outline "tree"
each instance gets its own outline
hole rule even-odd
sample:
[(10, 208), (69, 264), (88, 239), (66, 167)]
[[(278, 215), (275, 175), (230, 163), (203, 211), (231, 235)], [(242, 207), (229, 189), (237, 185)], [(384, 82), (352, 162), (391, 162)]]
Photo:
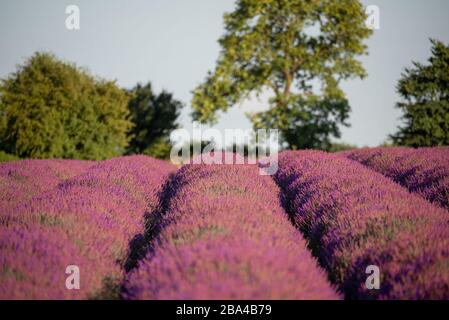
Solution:
[(366, 53), (366, 47), (362, 41), (372, 33), (365, 25), (366, 16), (363, 7), (358, 0), (238, 0), (236, 10), (224, 16), (226, 33), (219, 41), (222, 50), (214, 72), (209, 72), (205, 82), (195, 89), (192, 101), (194, 118), (204, 122), (216, 122), (216, 110), (225, 111), (254, 92), (258, 95), (269, 89), (273, 95), (270, 101), (270, 109), (266, 112), (257, 113), (250, 116), (255, 128), (277, 128), (291, 148), (326, 148), (330, 145), (329, 136), (340, 137), (339, 124), (346, 125), (350, 107), (339, 85), (340, 81), (354, 77), (364, 77), (365, 72), (357, 56)]
[(413, 62), (413, 68), (406, 68), (397, 86), (397, 91), (404, 101), (397, 103), (397, 108), (401, 109), (404, 113), (402, 118), (405, 124), (399, 130), (396, 134), (391, 137), (396, 144), (414, 147), (434, 146), (449, 145), (449, 47), (436, 40), (431, 40), (432, 46), (432, 55), (429, 59), (429, 65), (424, 65), (417, 62)]
[(177, 119), (183, 106), (181, 102), (173, 98), (172, 94), (164, 91), (157, 95), (153, 92), (151, 84), (149, 83), (144, 86), (139, 84), (131, 90), (132, 97), (129, 102), (129, 107), (134, 125), (131, 131), (132, 138), (128, 149), (128, 153), (133, 154), (145, 154), (159, 158), (169, 158), (171, 146), (169, 140), (171, 131), (178, 128)]
[(114, 82), (94, 78), (85, 70), (79, 68), (74, 64), (58, 60), (54, 55), (47, 53), (36, 53), (0, 84), (0, 103), (3, 123), (0, 127), (0, 135), (1, 149), (10, 154), (21, 157), (44, 158), (104, 159), (122, 154), (128, 143), (127, 133), (132, 125), (128, 119), (129, 113), (127, 107), (128, 98), (125, 91), (117, 87)]
[[(4, 134), (3, 134), (6, 130), (7, 123), (6, 114), (6, 109), (2, 102), (2, 98), (3, 94), (0, 90), (0, 152), (5, 144), (6, 143), (1, 140), (4, 139)], [(1, 91), (1, 87), (0, 85), (0, 89)]]

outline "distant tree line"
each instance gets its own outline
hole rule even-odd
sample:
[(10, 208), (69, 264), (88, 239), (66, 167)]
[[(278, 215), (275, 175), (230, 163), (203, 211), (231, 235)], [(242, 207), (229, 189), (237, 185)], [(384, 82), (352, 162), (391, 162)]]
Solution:
[[(215, 68), (192, 93), (193, 119), (211, 123), (217, 120), (217, 113), (227, 110), (253, 93), (260, 94), (267, 90), (272, 92), (269, 110), (250, 115), (254, 128), (279, 129), (281, 136), (281, 145), (291, 149), (317, 149), (336, 151), (351, 149), (355, 146), (333, 142), (341, 136), (340, 126), (348, 126), (350, 106), (340, 85), (341, 80), (366, 77), (366, 73), (358, 58), (368, 51), (364, 41), (372, 33), (366, 26), (364, 8), (359, 0), (331, 1), (278, 0), (237, 0), (235, 11), (224, 15), (225, 33), (219, 41), (222, 49)], [(170, 132), (178, 127), (177, 120), (183, 105), (168, 92), (155, 93), (151, 84), (138, 84), (130, 90), (123, 89), (115, 82), (93, 76), (85, 69), (59, 59), (49, 53), (37, 52), (18, 67), (16, 71), (0, 81), (0, 159), (33, 158), (64, 158), (101, 160), (125, 154), (143, 154), (167, 159), (171, 151)], [(449, 145), (449, 46), (432, 39), (432, 54), (426, 65), (414, 61), (412, 67), (406, 68), (397, 85), (397, 91), (402, 99), (396, 106), (403, 111), (402, 124), (397, 133), (389, 136), (391, 144), (415, 147)], [(247, 155), (253, 146), (248, 144), (241, 149)], [(312, 27), (319, 27), (316, 32), (309, 32)]]

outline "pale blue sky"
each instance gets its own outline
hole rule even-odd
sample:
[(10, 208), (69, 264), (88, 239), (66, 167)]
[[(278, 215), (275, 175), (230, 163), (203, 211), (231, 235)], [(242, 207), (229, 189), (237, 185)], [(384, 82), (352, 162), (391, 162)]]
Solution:
[[(190, 106), (191, 90), (203, 80), (208, 70), (213, 68), (219, 52), (217, 40), (223, 32), (222, 14), (234, 8), (234, 1), (227, 0), (40, 0), (0, 0), (0, 78), (15, 70), (16, 65), (37, 50), (51, 51), (61, 58), (75, 62), (80, 66), (87, 67), (93, 74), (109, 79), (116, 79), (121, 86), (131, 87), (138, 82), (151, 81), (157, 90), (167, 89), (187, 105), (181, 119), (181, 124), (190, 128)], [(351, 81), (343, 85), (353, 109), (350, 120), (351, 127), (343, 130), (343, 136), (341, 140), (361, 146), (366, 145), (373, 146), (383, 142), (389, 133), (393, 133), (399, 123), (400, 112), (393, 107), (398, 98), (395, 92), (395, 85), (404, 67), (411, 64), (411, 60), (425, 61), (429, 55), (429, 36), (449, 43), (449, 0), (365, 0), (364, 5), (378, 5), (381, 13), (381, 26), (367, 42), (370, 54), (362, 59), (369, 75), (367, 79)], [(257, 110), (263, 107), (264, 101), (251, 100), (222, 116), (217, 128), (249, 128), (250, 124), (244, 115), (244, 111)], [(79, 5), (81, 16), (81, 30), (71, 32), (65, 28), (65, 7), (70, 4)]]

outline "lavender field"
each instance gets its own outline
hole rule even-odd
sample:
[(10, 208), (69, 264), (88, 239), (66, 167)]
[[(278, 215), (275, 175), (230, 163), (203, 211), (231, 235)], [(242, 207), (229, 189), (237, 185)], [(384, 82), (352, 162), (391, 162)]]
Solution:
[[(188, 164), (181, 167), (145, 156), (120, 157), (104, 161), (34, 160), (13, 161), (0, 164), (0, 299), (319, 299), (449, 299), (449, 148), (374, 148), (332, 154), (319, 151), (283, 151), (278, 156), (278, 171), (272, 176), (260, 175), (259, 166), (247, 164)], [(76, 266), (79, 270), (79, 288), (67, 287), (67, 266)], [(378, 287), (369, 287), (369, 266), (379, 269)]]

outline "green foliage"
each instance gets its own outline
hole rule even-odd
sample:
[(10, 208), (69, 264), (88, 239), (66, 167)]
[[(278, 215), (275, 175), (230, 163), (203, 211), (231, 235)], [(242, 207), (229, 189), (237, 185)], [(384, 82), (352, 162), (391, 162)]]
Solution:
[(168, 159), (170, 155), (170, 151), (172, 146), (169, 140), (169, 137), (159, 137), (154, 140), (143, 152), (143, 154), (154, 157), (160, 159)]
[(183, 104), (173, 98), (172, 94), (168, 93), (164, 91), (157, 95), (153, 92), (150, 82), (147, 85), (143, 86), (139, 84), (131, 90), (132, 97), (129, 102), (129, 109), (131, 113), (134, 126), (131, 132), (132, 138), (128, 149), (128, 153), (133, 154), (144, 154), (159, 158), (169, 158), (171, 146), (169, 139), (170, 132), (178, 127), (176, 122)]
[(24, 158), (64, 158), (87, 159), (104, 159), (123, 154), (128, 142), (127, 133), (132, 125), (128, 118), (129, 113), (127, 107), (128, 97), (126, 92), (116, 86), (114, 82), (94, 78), (86, 71), (77, 67), (73, 64), (58, 60), (55, 56), (47, 53), (36, 53), (6, 79), (1, 82), (0, 89), (2, 94), (0, 103), (3, 122), (0, 126), (0, 135), (1, 149), (8, 153)]
[(303, 99), (298, 96), (298, 101), (289, 105), (272, 108), (266, 112), (255, 115), (252, 119), (256, 128), (277, 128), (281, 131), (283, 139), (287, 142), (290, 148), (294, 150), (301, 149), (313, 149), (330, 150), (332, 144), (331, 137), (335, 137), (340, 138), (339, 124), (346, 124), (350, 108), (346, 99), (342, 99), (320, 98), (316, 96), (313, 98)]
[(269, 155), (269, 149), (263, 146), (258, 146), (255, 144), (242, 143), (242, 144), (233, 143), (232, 145), (226, 147), (226, 151), (239, 154), (242, 156), (247, 157), (253, 157)]
[(0, 150), (0, 162), (6, 162), (10, 161), (19, 160), (19, 158), (15, 156), (8, 154), (3, 151)]
[(188, 141), (185, 141), (177, 147), (178, 153), (173, 156), (180, 162), (185, 162), (203, 153), (208, 153), (209, 149), (216, 149), (216, 143), (212, 140), (192, 140)]
[(195, 89), (192, 101), (194, 118), (204, 122), (215, 122), (217, 110), (225, 111), (253, 93), (260, 94), (266, 90), (271, 90), (273, 94), (268, 111), (249, 115), (255, 128), (276, 128), (280, 130), (284, 139), (293, 149), (304, 148), (315, 148), (328, 149), (330, 145), (329, 137), (340, 137), (339, 125), (345, 125), (350, 108), (343, 92), (339, 86), (340, 81), (355, 77), (364, 77), (366, 72), (356, 57), (367, 52), (363, 40), (372, 33), (365, 25), (366, 16), (362, 4), (357, 0), (345, 0), (341, 1), (327, 0), (238, 0), (236, 10), (224, 16), (226, 31), (224, 35), (219, 41), (222, 50), (215, 69), (213, 73), (209, 73), (204, 83)]
[(357, 146), (345, 143), (331, 143), (330, 147), (328, 151), (331, 152), (339, 152), (352, 150), (357, 149)]
[[(0, 91), (0, 153), (1, 151), (1, 150), (5, 144), (4, 139), (4, 134), (6, 131), (7, 122), (6, 113), (5, 107), (2, 102), (2, 98), (1, 98), (3, 95), (2, 91)], [(2, 90), (1, 84), (0, 86), (0, 90)]]
[(395, 147), (400, 146), (394, 143), (392, 138), (390, 136), (386, 138), (378, 147)]
[(414, 147), (434, 146), (449, 145), (449, 47), (439, 41), (431, 40), (432, 46), (432, 55), (429, 59), (429, 65), (424, 65), (417, 62), (413, 62), (413, 68), (406, 68), (398, 84), (397, 90), (404, 101), (397, 103), (397, 107), (401, 109), (404, 113), (402, 118), (405, 124), (399, 130), (396, 134), (391, 137), (396, 144)]

